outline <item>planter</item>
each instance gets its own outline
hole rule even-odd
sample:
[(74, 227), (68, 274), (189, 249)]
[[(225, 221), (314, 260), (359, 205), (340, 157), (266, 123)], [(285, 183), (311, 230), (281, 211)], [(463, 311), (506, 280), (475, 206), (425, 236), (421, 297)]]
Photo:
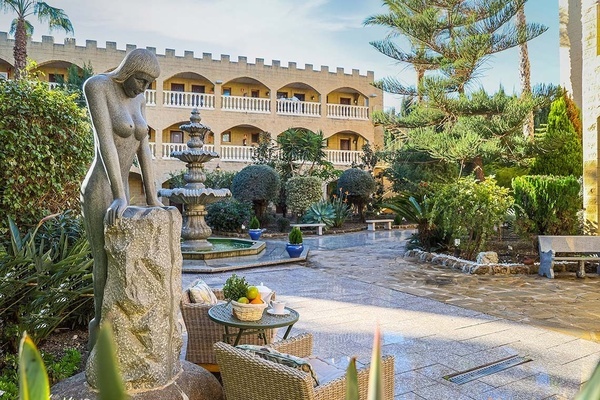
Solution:
[(248, 231), (250, 236), (252, 240), (258, 240), (260, 237), (262, 233), (262, 229), (249, 229)]
[(292, 258), (299, 258), (303, 250), (303, 244), (292, 244), (289, 243), (286, 245), (286, 249), (291, 259)]

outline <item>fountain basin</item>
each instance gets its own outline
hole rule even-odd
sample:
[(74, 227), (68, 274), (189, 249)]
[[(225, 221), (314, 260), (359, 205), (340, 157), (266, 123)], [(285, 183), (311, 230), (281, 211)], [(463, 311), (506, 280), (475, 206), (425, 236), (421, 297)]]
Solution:
[(266, 242), (245, 239), (231, 238), (208, 238), (207, 240), (213, 245), (212, 249), (200, 251), (182, 251), (183, 259), (190, 260), (206, 260), (219, 258), (243, 256), (254, 255), (258, 254), (264, 250), (266, 246)]

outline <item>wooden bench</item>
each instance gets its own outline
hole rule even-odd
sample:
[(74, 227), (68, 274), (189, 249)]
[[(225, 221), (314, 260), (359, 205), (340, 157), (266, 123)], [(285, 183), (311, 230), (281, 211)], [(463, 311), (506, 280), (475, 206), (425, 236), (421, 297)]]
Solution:
[(323, 228), (327, 225), (323, 223), (314, 223), (312, 224), (308, 223), (304, 223), (302, 224), (290, 224), (291, 227), (299, 227), (300, 229), (302, 228), (309, 227), (313, 227), (317, 228), (317, 233), (318, 235), (322, 235), (323, 233)]
[[(585, 277), (585, 261), (600, 261), (600, 236), (548, 236), (538, 235), (540, 260), (539, 275), (546, 276), (549, 278), (554, 278), (554, 273), (553, 268), (554, 260), (568, 261), (577, 260), (579, 263), (579, 268), (576, 274), (581, 278)], [(556, 256), (556, 253), (571, 254), (567, 255)], [(600, 274), (600, 265), (596, 271)]]
[(376, 224), (385, 224), (385, 229), (390, 230), (392, 229), (392, 224), (394, 220), (392, 219), (378, 219), (374, 220), (366, 220), (367, 226), (367, 230), (369, 231), (373, 231), (377, 230), (375, 228)]

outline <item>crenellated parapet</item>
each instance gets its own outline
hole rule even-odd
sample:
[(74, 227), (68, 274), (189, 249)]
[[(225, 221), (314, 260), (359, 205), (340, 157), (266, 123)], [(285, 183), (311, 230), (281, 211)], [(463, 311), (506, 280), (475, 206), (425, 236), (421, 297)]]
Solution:
[[(314, 68), (313, 64), (305, 64), (303, 68), (298, 68), (297, 62), (288, 62), (286, 66), (282, 65), (280, 60), (272, 60), (271, 64), (265, 64), (264, 58), (256, 58), (252, 64), (246, 56), (238, 56), (235, 62), (231, 56), (226, 54), (221, 54), (219, 59), (214, 59), (212, 53), (202, 53), (201, 57), (195, 57), (194, 51), (184, 50), (183, 55), (177, 55), (175, 49), (166, 48), (163, 54), (156, 53), (156, 47), (145, 47), (156, 55), (163, 68), (170, 69), (171, 64), (181, 70), (182, 61), (186, 63), (192, 62), (199, 68), (206, 66), (220, 68), (246, 68), (250, 70), (270, 70), (311, 74), (317, 73), (340, 77), (345, 76), (372, 82), (374, 78), (374, 71), (367, 71), (367, 75), (361, 75), (359, 69), (352, 69), (350, 74), (345, 73), (344, 67), (337, 67), (334, 71), (328, 66), (321, 66), (319, 70)], [(78, 46), (74, 38), (65, 38), (63, 43), (56, 43), (53, 36), (42, 36), (42, 42), (30, 41), (28, 45), (31, 53), (35, 55), (35, 60), (40, 64), (59, 59), (65, 61), (70, 61), (81, 66), (79, 61), (88, 62), (83, 58), (87, 56), (93, 65), (103, 66), (109, 64), (108, 68), (113, 68), (115, 62), (123, 59), (126, 54), (138, 46), (127, 43), (125, 49), (119, 49), (116, 42), (107, 41), (104, 48), (99, 47), (96, 40), (86, 40), (85, 46)], [(12, 62), (12, 49), (14, 45), (14, 40), (9, 38), (7, 32), (0, 32), (0, 58)]]

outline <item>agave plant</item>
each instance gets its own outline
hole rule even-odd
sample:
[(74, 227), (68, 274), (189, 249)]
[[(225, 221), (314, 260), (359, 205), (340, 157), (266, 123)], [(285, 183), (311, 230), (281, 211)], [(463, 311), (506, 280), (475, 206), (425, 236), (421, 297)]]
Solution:
[(93, 288), (91, 271), (93, 263), (88, 242), (83, 236), (71, 243), (67, 232), (57, 235), (57, 243), (47, 243), (38, 237), (38, 231), (44, 220), (32, 231), (22, 236), (13, 220), (9, 218), (10, 242), (0, 254), (0, 323), (1, 328), (0, 344), (8, 344), (16, 351), (18, 337), (26, 330), (32, 333), (32, 340), (37, 343), (45, 338), (59, 326), (67, 323), (85, 325), (91, 313)]
[(334, 225), (335, 215), (335, 211), (332, 205), (328, 202), (324, 200), (320, 201), (312, 204), (308, 209), (303, 217), (303, 221), (307, 223), (324, 223), (326, 226), (326, 228), (330, 227)]
[(346, 199), (347, 195), (343, 193), (340, 188), (340, 196), (335, 196), (331, 202), (335, 214), (333, 226), (336, 227), (341, 227), (346, 220), (352, 215), (352, 210)]

